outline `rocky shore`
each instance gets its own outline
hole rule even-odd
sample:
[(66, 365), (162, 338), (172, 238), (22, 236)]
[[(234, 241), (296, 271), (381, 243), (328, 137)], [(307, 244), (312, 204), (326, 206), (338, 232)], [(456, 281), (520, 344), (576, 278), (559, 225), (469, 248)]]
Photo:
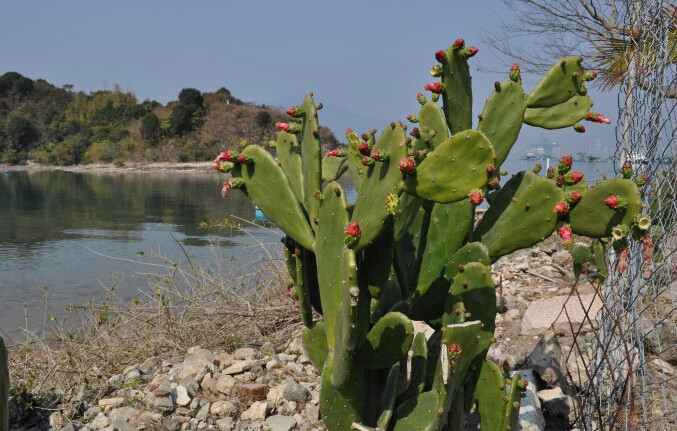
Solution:
[[(277, 348), (265, 340), (257, 340), (233, 351), (211, 348), (191, 347), (181, 354), (151, 357), (140, 363), (130, 364), (118, 374), (102, 377), (106, 384), (84, 385), (70, 392), (54, 394), (57, 401), (51, 410), (30, 409), (14, 401), (10, 407), (14, 431), (39, 430), (69, 431), (196, 430), (322, 430), (319, 406), (319, 375), (303, 351), (299, 328), (286, 344)], [(574, 286), (570, 254), (562, 249), (554, 237), (536, 247), (518, 252), (502, 258), (493, 265), (493, 275), (499, 300), (508, 310), (497, 318), (496, 340), (489, 353), (489, 359), (499, 362), (507, 361), (513, 370), (517, 370), (532, 382), (529, 396), (522, 401), (521, 430), (568, 429), (575, 418), (574, 393), (586, 383), (578, 351), (568, 355), (572, 348), (571, 328), (582, 328), (576, 343), (585, 350), (592, 338), (590, 331), (595, 324), (582, 311), (580, 297), (592, 304), (591, 316), (598, 305), (593, 286), (583, 282)], [(433, 331), (426, 324), (418, 324), (417, 331)], [(564, 305), (569, 318), (560, 314)], [(571, 373), (580, 366), (580, 373)]]

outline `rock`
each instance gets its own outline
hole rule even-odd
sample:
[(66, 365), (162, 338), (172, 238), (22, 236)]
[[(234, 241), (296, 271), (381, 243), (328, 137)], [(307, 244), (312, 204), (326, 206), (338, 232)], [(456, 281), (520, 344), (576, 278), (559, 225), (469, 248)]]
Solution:
[(272, 411), (273, 405), (267, 401), (255, 401), (251, 406), (251, 407), (243, 412), (240, 417), (241, 420), (248, 420), (252, 421), (261, 420), (265, 420), (266, 416)]
[(274, 346), (271, 342), (266, 342), (262, 344), (263, 345), (259, 348), (259, 352), (264, 355), (272, 356), (272, 355), (276, 354), (276, 350)]
[(117, 374), (112, 376), (109, 378), (109, 383), (112, 385), (118, 385), (124, 382), (124, 376), (121, 374)]
[(171, 391), (172, 400), (176, 405), (181, 406), (185, 406), (190, 403), (192, 399), (187, 390), (184, 386), (179, 385)]
[(132, 407), (120, 407), (112, 410), (109, 414), (109, 418), (111, 425), (118, 429), (120, 431), (137, 431), (139, 427), (133, 422), (135, 418), (140, 412)]
[(562, 353), (557, 336), (551, 331), (547, 331), (539, 340), (536, 346), (530, 355), (526, 358), (525, 367), (533, 369), (550, 387), (563, 386), (563, 391), (568, 392), (567, 386), (567, 379), (562, 367)]
[(97, 404), (101, 407), (112, 407), (120, 405), (124, 403), (125, 399), (124, 397), (115, 397), (111, 398), (106, 398), (100, 399)]
[[(585, 294), (580, 296), (574, 295), (565, 295), (557, 296), (532, 302), (527, 309), (522, 319), (521, 328), (523, 334), (537, 334), (549, 330), (552, 326), (556, 332), (570, 333), (572, 326), (574, 331), (583, 326), (583, 329), (591, 330), (591, 322), (596, 323), (596, 316), (602, 307), (602, 302), (596, 294)], [(562, 310), (566, 306), (566, 312)], [(589, 317), (586, 317), (586, 309)]]
[(570, 384), (577, 389), (584, 389), (588, 384), (589, 380), (587, 367), (590, 363), (590, 359), (586, 357), (582, 357), (577, 351), (572, 351), (567, 360), (567, 371), (571, 378)]
[(166, 396), (156, 397), (152, 392), (146, 392), (146, 403), (151, 407), (163, 412), (171, 412), (174, 408), (174, 404), (171, 396)]
[(252, 383), (247, 384), (239, 384), (235, 386), (236, 393), (238, 398), (241, 402), (252, 401), (258, 401), (266, 399), (266, 396), (268, 392), (268, 387), (266, 384)]
[(209, 410), (210, 413), (219, 417), (230, 416), (234, 416), (237, 412), (237, 408), (232, 402), (221, 400), (213, 402)]
[(135, 380), (140, 379), (141, 375), (140, 369), (134, 368), (128, 372), (124, 373), (124, 381), (127, 383), (131, 382)]
[(295, 418), (291, 416), (274, 415), (267, 418), (266, 422), (272, 431), (290, 431), (297, 423)]
[(527, 369), (523, 370), (515, 371), (510, 374), (520, 373), (521, 377), (529, 382), (525, 391), (524, 396), (521, 400), (521, 405), (519, 415), (519, 430), (524, 431), (542, 431), (545, 426), (545, 419), (542, 412), (539, 400), (535, 393), (536, 383), (534, 374), (531, 369)]
[(307, 420), (312, 424), (313, 424), (319, 421), (320, 417), (320, 410), (318, 405), (314, 405), (309, 403), (305, 405), (304, 414)]
[[(675, 329), (677, 326), (676, 318), (672, 308), (672, 301), (667, 301), (663, 293), (656, 298), (654, 302), (648, 305), (642, 316), (642, 322), (643, 328), (647, 331), (644, 339), (644, 343), (649, 351), (663, 360), (673, 365), (677, 365), (677, 333)], [(663, 318), (655, 318), (652, 316), (666, 316)]]
[(227, 417), (215, 421), (216, 428), (220, 431), (230, 431), (234, 428), (233, 418), (229, 417)]
[(161, 362), (158, 357), (152, 357), (147, 359), (139, 366), (139, 370), (144, 374), (149, 374), (155, 372), (160, 368)]
[[(200, 386), (198, 382), (193, 375), (191, 375), (179, 381), (179, 385), (184, 387), (191, 398), (194, 397), (195, 393), (199, 390)], [(205, 377), (201, 376), (200, 381)]]
[(67, 421), (63, 415), (61, 411), (57, 411), (52, 413), (49, 415), (49, 423), (50, 427), (55, 428), (60, 428), (66, 425)]
[(255, 359), (257, 355), (257, 351), (255, 349), (251, 348), (237, 348), (233, 354), (233, 356), (236, 360), (240, 360)]
[(179, 431), (181, 428), (181, 424), (178, 418), (176, 417), (167, 417), (162, 420), (162, 429), (168, 431)]
[(285, 383), (283, 391), (283, 395), (286, 400), (300, 402), (305, 402), (310, 396), (309, 390), (295, 381), (289, 380)]
[(269, 390), (267, 394), (266, 399), (277, 405), (284, 401), (284, 392), (286, 384), (284, 383), (274, 387)]
[(572, 261), (572, 255), (567, 251), (564, 250), (555, 252), (551, 255), (552, 261), (555, 264), (560, 266), (567, 267), (571, 265)]
[(181, 379), (186, 377), (192, 374), (196, 374), (200, 372), (203, 366), (210, 368), (213, 368), (214, 358), (211, 352), (206, 349), (199, 349), (188, 355), (182, 364), (183, 368), (179, 372), (178, 377)]
[(547, 410), (548, 414), (551, 415), (567, 418), (571, 415), (575, 416), (575, 412), (572, 398), (567, 396), (560, 387), (538, 391), (537, 395), (541, 402), (543, 407)]
[(203, 401), (197, 406), (198, 410), (196, 414), (195, 413), (195, 418), (201, 421), (206, 420), (209, 414), (211, 408), (211, 404), (209, 402)]
[(674, 366), (660, 358), (655, 358), (649, 362), (651, 366), (656, 371), (662, 374), (666, 377), (674, 377), (677, 373), (677, 371)]
[(232, 376), (228, 375), (223, 375), (216, 381), (215, 388), (217, 391), (227, 395), (231, 393), (236, 383), (236, 381)]
[(256, 366), (265, 364), (266, 361), (248, 360), (241, 360), (235, 362), (231, 365), (223, 370), (222, 373), (229, 375), (238, 374), (248, 370)]
[(110, 425), (110, 421), (107, 416), (106, 416), (102, 413), (98, 413), (98, 414), (90, 424), (91, 427), (96, 430), (100, 430), (109, 426)]
[[(60, 428), (59, 427), (59, 431), (77, 431), (77, 429), (74, 424), (70, 423), (66, 425)], [(28, 431), (31, 431), (35, 429), (36, 428), (32, 428)]]
[(100, 413), (101, 413), (101, 408), (97, 406), (92, 406), (87, 409), (83, 415), (83, 418), (86, 422), (87, 420), (91, 421), (94, 418)]
[(207, 373), (204, 377), (201, 382), (201, 384), (202, 388), (209, 391), (216, 392), (216, 385), (217, 381), (213, 378), (211, 373)]

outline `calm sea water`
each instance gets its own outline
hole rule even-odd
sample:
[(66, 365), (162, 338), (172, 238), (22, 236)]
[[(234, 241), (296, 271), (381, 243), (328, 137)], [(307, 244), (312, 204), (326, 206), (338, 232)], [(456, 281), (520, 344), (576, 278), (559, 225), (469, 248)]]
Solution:
[[(0, 333), (15, 334), (24, 324), (24, 314), (28, 315), (29, 327), (38, 324), (43, 318), (45, 286), (49, 288), (51, 313), (59, 314), (67, 304), (85, 302), (91, 298), (101, 297), (113, 282), (119, 295), (131, 298), (147, 285), (148, 266), (133, 262), (162, 263), (168, 258), (186, 265), (188, 258), (195, 266), (215, 266), (232, 260), (246, 262), (262, 258), (260, 243), (271, 245), (278, 244), (282, 234), (276, 229), (254, 227), (244, 224), (242, 228), (206, 229), (199, 228), (200, 222), (218, 222), (229, 216), (251, 221), (255, 215), (254, 206), (237, 190), (225, 201), (219, 195), (222, 178), (218, 173), (154, 172), (132, 173), (75, 173), (59, 171), (14, 171), (0, 177)], [(576, 163), (575, 168), (584, 172), (588, 178), (601, 178), (603, 172), (613, 176), (611, 163)], [(510, 172), (531, 168), (535, 162), (509, 160), (503, 167)], [(355, 192), (348, 190), (349, 197)]]

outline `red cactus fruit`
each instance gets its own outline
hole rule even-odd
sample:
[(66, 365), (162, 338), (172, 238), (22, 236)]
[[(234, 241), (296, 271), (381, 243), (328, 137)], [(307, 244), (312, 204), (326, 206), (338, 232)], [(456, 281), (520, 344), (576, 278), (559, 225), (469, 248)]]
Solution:
[(289, 123), (277, 122), (275, 125), (278, 130), (282, 131), (289, 132)]
[(302, 117), (305, 113), (303, 108), (295, 105), (290, 107), (286, 110), (287, 114), (295, 118)]
[(500, 179), (495, 177), (490, 180), (488, 184), (489, 188), (494, 189), (498, 189), (500, 184)]
[(359, 225), (356, 221), (353, 221), (346, 226), (345, 231), (346, 234), (352, 237), (359, 238), (361, 235), (361, 231)]
[(571, 179), (574, 185), (578, 183), (583, 179), (584, 175), (583, 173), (576, 171), (575, 171), (571, 173)]
[(571, 240), (571, 236), (572, 234), (571, 229), (569, 225), (562, 225), (557, 231), (558, 235), (560, 236), (562, 240), (566, 242)]
[(577, 191), (573, 191), (571, 194), (571, 198), (572, 202), (578, 202), (581, 200), (582, 196), (582, 194), (581, 193)]
[(373, 160), (378, 161), (379, 161), (380, 157), (379, 151), (377, 150), (373, 150), (370, 156)]
[(501, 89), (501, 85), (500, 81), (495, 81), (494, 83), (494, 87), (496, 91), (500, 91)]
[(491, 165), (487, 165), (485, 169), (487, 173), (488, 174), (490, 175), (494, 173), (495, 171), (495, 166), (490, 164)]
[(556, 178), (556, 182), (559, 187), (560, 185), (560, 187), (564, 185), (566, 181), (566, 177), (563, 175), (558, 175)]
[(414, 127), (410, 132), (410, 136), (418, 138), (420, 138), (420, 131), (418, 127)]
[(633, 167), (631, 163), (632, 162), (626, 161), (622, 166), (620, 171), (622, 176), (627, 179), (632, 177), (633, 172)]
[(561, 158), (560, 162), (565, 165), (569, 167), (571, 167), (573, 161), (572, 156), (568, 155), (566, 155)]
[(542, 169), (542, 165), (541, 163), (537, 163), (533, 168), (533, 172), (536, 174), (538, 174), (540, 173)]
[(424, 86), (425, 90), (430, 91), (436, 94), (438, 94), (442, 93), (443, 89), (442, 84), (441, 82), (435, 82), (433, 83), (429, 83)]
[(465, 46), (465, 42), (463, 38), (459, 38), (454, 41), (453, 45), (455, 49), (461, 49)]
[(519, 65), (515, 63), (511, 66), (510, 71), (518, 71), (520, 70)]
[(399, 169), (405, 177), (406, 176), (411, 175), (415, 170), (415, 164), (414, 160), (410, 157), (404, 157), (398, 164)]
[(477, 54), (478, 50), (479, 51), (477, 47), (473, 46), (471, 46), (470, 48), (469, 46), (468, 53), (469, 57), (472, 57)]
[(483, 201), (484, 199), (484, 195), (482, 191), (478, 189), (475, 189), (470, 192), (468, 196), (469, 200), (472, 205), (476, 206), (480, 205)]
[(238, 155), (237, 159), (238, 163), (243, 164), (247, 164), (249, 160), (246, 155), (247, 154), (242, 153)]
[(611, 209), (616, 209), (618, 205), (619, 201), (618, 197), (614, 195), (611, 195), (605, 199), (604, 204)]
[(445, 52), (444, 50), (437, 50), (435, 54), (435, 58), (438, 62), (443, 63), (446, 57)]
[(566, 215), (569, 211), (569, 205), (564, 201), (558, 201), (555, 205), (554, 209), (553, 211), (557, 214), (561, 216)]
[(574, 125), (574, 130), (579, 133), (584, 133), (586, 129), (585, 128), (584, 126), (579, 123), (578, 123)]
[(325, 157), (339, 157), (339, 150), (337, 149), (333, 149), (331, 150), (330, 150), (325, 153)]
[(422, 93), (417, 93), (417, 97), (416, 95), (417, 101), (421, 104), (425, 104), (426, 102), (426, 98), (424, 94)]
[(358, 149), (358, 150), (361, 154), (365, 155), (369, 155), (370, 149), (369, 145), (367, 142), (363, 141), (359, 144)]
[(346, 132), (346, 135), (352, 134), (353, 132), (354, 131), (350, 128), (347, 128), (345, 134)]

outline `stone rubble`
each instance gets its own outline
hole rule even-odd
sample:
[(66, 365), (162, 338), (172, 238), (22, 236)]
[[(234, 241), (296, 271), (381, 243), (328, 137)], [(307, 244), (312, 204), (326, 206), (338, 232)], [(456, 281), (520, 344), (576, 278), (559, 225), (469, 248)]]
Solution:
[[(277, 352), (271, 343), (243, 347), (231, 352), (192, 347), (184, 357), (152, 357), (126, 368), (120, 373), (109, 378), (107, 387), (77, 391), (78, 413), (67, 415), (59, 410), (52, 413), (48, 423), (24, 423), (14, 431), (86, 431), (165, 430), (174, 431), (197, 430), (220, 431), (243, 430), (323, 430), (319, 405), (319, 375), (304, 353), (299, 333), (282, 352)], [(499, 362), (506, 361), (529, 381), (529, 390), (522, 404), (520, 423), (523, 430), (568, 429), (574, 425), (576, 413), (575, 394), (589, 383), (585, 368), (593, 356), (592, 346), (595, 313), (599, 308), (594, 289), (583, 277), (576, 284), (571, 269), (571, 255), (560, 247), (558, 239), (551, 237), (540, 245), (502, 257), (492, 266), (492, 276), (497, 287), (498, 303), (506, 306), (507, 311), (497, 316), (495, 339), (487, 358)], [(666, 376), (677, 375), (673, 363), (657, 360), (650, 364)], [(573, 339), (568, 319), (556, 318), (565, 303), (574, 328), (582, 328), (578, 339)], [(430, 332), (431, 328), (423, 323), (416, 323), (416, 332)], [(581, 308), (593, 304), (588, 320)], [(66, 399), (64, 405), (73, 403), (73, 399)]]

